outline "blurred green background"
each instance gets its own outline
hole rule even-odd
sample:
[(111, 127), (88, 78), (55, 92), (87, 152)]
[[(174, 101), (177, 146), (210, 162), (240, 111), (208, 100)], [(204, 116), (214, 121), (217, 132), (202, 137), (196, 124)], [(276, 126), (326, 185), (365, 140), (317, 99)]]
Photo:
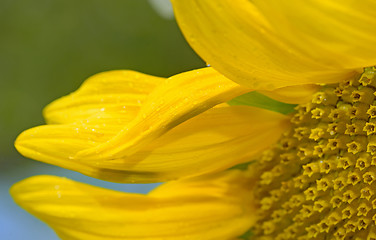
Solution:
[[(22, 0), (0, 0), (0, 7), (0, 175), (0, 239), (56, 239), (54, 233), (43, 224), (15, 205), (8, 194), (8, 189), (13, 183), (32, 175), (41, 174), (50, 174), (64, 176), (93, 184), (131, 192), (148, 192), (154, 185), (128, 185), (112, 184), (97, 180), (66, 170), (25, 159), (16, 152), (13, 146), (14, 139), (23, 130), (43, 123), (42, 112), (43, 107), (53, 100), (76, 90), (87, 77), (102, 71), (117, 69), (130, 69), (154, 75), (167, 77), (180, 72), (204, 66), (204, 64), (189, 47), (182, 36), (174, 20), (161, 17), (148, 0), (82, 0), (78, 1), (68, 0), (36, 0), (32, 1)], [(164, 10), (169, 11), (164, 5), (158, 5)]]

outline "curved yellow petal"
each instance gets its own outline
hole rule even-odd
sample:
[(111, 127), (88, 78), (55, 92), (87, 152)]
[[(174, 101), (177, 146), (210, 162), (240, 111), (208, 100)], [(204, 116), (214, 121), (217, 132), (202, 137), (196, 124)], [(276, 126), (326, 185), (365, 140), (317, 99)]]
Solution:
[(258, 0), (254, 1), (244, 0), (219, 1), (203, 0), (192, 0), (188, 1), (172, 0), (176, 18), (187, 40), (193, 48), (207, 63), (232, 80), (257, 90), (271, 90), (287, 86), (296, 85), (339, 82), (354, 76), (360, 68), (376, 64), (376, 38), (374, 29), (376, 29), (376, 2), (369, 0), (364, 1), (360, 4), (352, 0), (338, 1), (333, 0), (323, 1), (304, 1), (294, 0), (282, 1), (276, 0), (268, 1)]
[[(244, 106), (226, 106), (211, 109), (181, 124), (131, 156), (120, 159), (100, 162), (98, 166), (106, 168), (128, 170), (127, 178), (137, 182), (144, 181), (156, 181), (159, 179), (175, 179), (187, 176), (193, 176), (226, 169), (240, 163), (246, 162), (257, 155), (279, 139), (283, 132), (287, 130), (289, 126), (288, 117), (274, 112), (256, 108)], [(146, 176), (145, 172), (153, 172), (154, 176)]]
[(77, 152), (92, 148), (105, 142), (110, 139), (122, 129), (122, 125), (115, 120), (122, 120), (103, 117), (90, 119), (85, 123), (79, 123), (64, 125), (41, 126), (26, 131), (19, 136), (16, 142), (16, 147), (20, 153), (27, 157), (77, 171), (90, 176), (116, 182), (159, 182), (189, 176), (193, 176), (226, 169), (235, 165), (249, 160), (274, 143), (289, 126), (287, 116), (274, 112), (247, 106), (229, 106), (225, 104), (209, 110), (179, 125), (150, 143), (145, 145), (137, 152), (128, 156), (106, 160), (99, 157), (93, 160), (83, 157), (79, 158), (75, 157)]
[(275, 100), (286, 103), (293, 104), (303, 104), (309, 102), (312, 98), (313, 95), (320, 89), (320, 85), (309, 84), (307, 85), (302, 85), (290, 86), (276, 89), (272, 91), (261, 91), (259, 92)]
[(254, 209), (251, 192), (252, 188), (252, 181), (239, 171), (230, 171), (212, 176), (167, 183), (158, 188), (147, 195), (124, 193), (100, 188), (76, 182), (64, 178), (49, 176), (36, 176), (22, 181), (14, 185), (11, 189), (11, 194), (16, 202), (26, 210), (48, 224), (63, 239), (90, 239), (95, 240), (106, 239), (119, 239), (136, 240), (140, 239), (157, 240), (170, 240), (189, 239), (206, 240), (231, 239), (239, 236), (247, 230), (255, 220), (253, 213)]
[(225, 102), (235, 97), (250, 91), (250, 89), (239, 86), (223, 76), (211, 68), (204, 68), (179, 74), (167, 79), (152, 92), (142, 106), (139, 113), (135, 119), (128, 124), (114, 137), (108, 141), (93, 148), (83, 150), (74, 157), (94, 160), (98, 158), (108, 160), (125, 157), (135, 153), (149, 143), (183, 122), (195, 116), (220, 103)]
[(145, 98), (165, 79), (127, 70), (117, 70), (115, 71), (110, 71), (97, 74), (87, 79), (81, 87), (75, 92), (67, 96), (61, 98), (48, 105), (44, 110), (44, 116), (48, 124), (54, 124), (71, 123), (86, 119), (101, 112), (115, 112), (122, 115), (123, 122), (128, 122), (134, 119), (137, 115)]
[(288, 43), (308, 57), (324, 65), (344, 70), (349, 69), (355, 69), (375, 65), (376, 61), (376, 50), (374, 46), (376, 42), (376, 2), (372, 0), (365, 0), (360, 3), (352, 0), (346, 0), (340, 1), (332, 0), (318, 1), (314, 0), (304, 1), (294, 0), (282, 1), (274, 0), (268, 1), (256, 0), (255, 5), (272, 26), (279, 36), (283, 36)]

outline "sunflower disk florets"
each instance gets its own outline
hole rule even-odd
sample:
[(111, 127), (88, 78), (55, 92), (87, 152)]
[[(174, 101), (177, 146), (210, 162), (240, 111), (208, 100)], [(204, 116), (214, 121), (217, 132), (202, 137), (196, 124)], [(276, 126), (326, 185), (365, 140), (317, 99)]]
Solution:
[(364, 73), (357, 78), (335, 85), (324, 86), (320, 91), (314, 95), (311, 102), (306, 104), (297, 106), (295, 114), (292, 118), (293, 127), (283, 137), (274, 148), (265, 152), (258, 163), (261, 174), (256, 192), (256, 196), (260, 206), (259, 220), (253, 230), (257, 239), (354, 239), (376, 240), (376, 97), (376, 72), (375, 67), (365, 69)]

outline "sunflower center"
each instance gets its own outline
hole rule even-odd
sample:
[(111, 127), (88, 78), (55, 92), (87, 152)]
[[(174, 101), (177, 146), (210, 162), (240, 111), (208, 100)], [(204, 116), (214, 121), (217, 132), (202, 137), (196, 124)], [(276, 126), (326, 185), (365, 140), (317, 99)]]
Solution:
[(255, 192), (257, 200), (260, 206), (259, 219), (253, 230), (258, 240), (265, 239), (357, 239), (376, 240), (376, 88), (376, 68), (366, 68), (361, 77), (334, 85), (324, 86), (321, 91), (315, 94), (310, 103), (297, 106), (296, 113), (291, 120), (293, 126), (290, 131), (285, 134), (273, 149), (265, 151), (258, 163), (261, 174)]

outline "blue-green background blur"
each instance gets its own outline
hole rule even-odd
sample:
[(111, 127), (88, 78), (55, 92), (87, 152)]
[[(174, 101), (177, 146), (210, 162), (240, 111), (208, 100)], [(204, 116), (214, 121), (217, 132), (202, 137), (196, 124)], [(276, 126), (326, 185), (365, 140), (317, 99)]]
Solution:
[(174, 20), (160, 17), (147, 0), (32, 0), (0, 0), (0, 239), (12, 240), (25, 239), (51, 240), (58, 238), (47, 226), (14, 204), (8, 193), (9, 187), (14, 183), (30, 176), (40, 174), (49, 174), (68, 177), (77, 180), (124, 191), (145, 193), (155, 186), (151, 185), (126, 185), (109, 183), (87, 177), (77, 173), (23, 158), (14, 150), (13, 143), (17, 135), (23, 130), (43, 123), (42, 112), (43, 107), (50, 102), (77, 89), (84, 79), (98, 72), (115, 69), (131, 69), (154, 75), (167, 77), (180, 72), (204, 66), (204, 64), (187, 45)]

